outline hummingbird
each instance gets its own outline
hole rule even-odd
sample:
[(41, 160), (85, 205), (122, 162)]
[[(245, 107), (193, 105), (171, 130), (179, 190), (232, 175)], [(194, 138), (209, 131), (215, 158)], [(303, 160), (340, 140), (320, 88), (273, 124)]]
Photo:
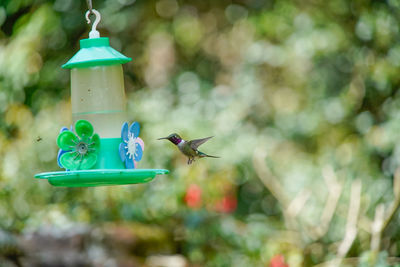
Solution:
[(199, 151), (197, 148), (202, 144), (204, 143), (213, 137), (213, 136), (208, 137), (200, 139), (196, 139), (188, 141), (183, 140), (177, 133), (173, 133), (166, 137), (159, 138), (158, 140), (166, 139), (168, 140), (177, 146), (182, 153), (188, 157), (188, 161), (187, 164), (191, 164), (195, 159), (196, 158), (201, 158), (205, 157), (218, 158), (220, 158), (216, 156), (212, 156)]

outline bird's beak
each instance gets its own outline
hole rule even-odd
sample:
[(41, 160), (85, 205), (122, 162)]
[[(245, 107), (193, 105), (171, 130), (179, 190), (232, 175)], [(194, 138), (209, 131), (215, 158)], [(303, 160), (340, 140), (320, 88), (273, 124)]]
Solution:
[(168, 139), (168, 137), (161, 137), (163, 138), (159, 138), (156, 140)]

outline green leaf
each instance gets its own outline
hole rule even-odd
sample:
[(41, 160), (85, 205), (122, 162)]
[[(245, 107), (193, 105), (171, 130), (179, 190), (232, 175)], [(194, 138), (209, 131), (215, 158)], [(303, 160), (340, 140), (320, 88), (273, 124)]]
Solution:
[(73, 149), (78, 141), (78, 139), (74, 133), (70, 131), (64, 131), (60, 133), (57, 139), (57, 144), (61, 149), (66, 151), (71, 150)]
[(80, 138), (87, 137), (91, 137), (93, 134), (93, 126), (88, 121), (84, 120), (78, 120), (75, 124), (75, 129), (77, 134)]

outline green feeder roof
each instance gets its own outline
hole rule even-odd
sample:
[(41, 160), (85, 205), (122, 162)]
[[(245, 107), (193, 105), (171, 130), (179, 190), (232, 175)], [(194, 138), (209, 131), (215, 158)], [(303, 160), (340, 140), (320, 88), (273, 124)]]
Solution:
[(132, 60), (120, 53), (111, 47), (109, 43), (109, 38), (105, 37), (101, 37), (97, 38), (84, 39), (80, 40), (80, 50), (65, 64), (61, 66), (64, 68), (84, 68), (98, 66), (110, 65), (119, 64), (123, 64)]

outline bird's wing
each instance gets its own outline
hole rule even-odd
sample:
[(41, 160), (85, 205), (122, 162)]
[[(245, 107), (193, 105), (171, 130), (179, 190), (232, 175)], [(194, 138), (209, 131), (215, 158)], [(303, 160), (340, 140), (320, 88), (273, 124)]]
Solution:
[(188, 145), (189, 144), (191, 148), (196, 150), (199, 146), (207, 141), (213, 137), (214, 136), (210, 136), (210, 137), (203, 138), (201, 139), (197, 139), (188, 141)]

